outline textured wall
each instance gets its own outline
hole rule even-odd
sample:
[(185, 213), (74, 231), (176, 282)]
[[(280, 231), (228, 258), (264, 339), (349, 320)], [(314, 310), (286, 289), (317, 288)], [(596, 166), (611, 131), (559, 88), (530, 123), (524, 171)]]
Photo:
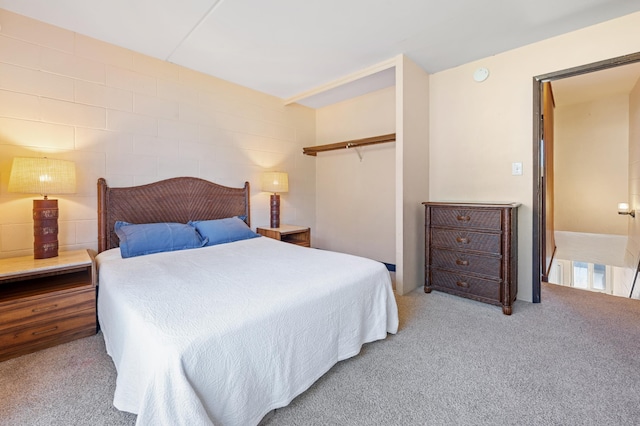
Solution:
[(78, 171), (78, 194), (60, 196), (60, 249), (93, 248), (97, 245), (96, 179), (104, 176), (111, 186), (130, 186), (185, 175), (200, 177), (229, 186), (240, 186), (248, 179), (252, 187), (252, 226), (268, 225), (268, 194), (260, 192), (260, 172), (264, 170), (284, 170), (290, 173), (290, 192), (282, 196), (282, 221), (313, 226), (315, 219), (315, 161), (301, 155), (302, 147), (315, 144), (315, 115), (314, 110), (296, 105), (284, 107), (281, 100), (246, 88), (0, 9), (0, 257), (30, 254), (32, 249), (31, 202), (36, 196), (8, 193), (7, 188), (12, 158), (16, 156), (48, 156), (76, 161)]

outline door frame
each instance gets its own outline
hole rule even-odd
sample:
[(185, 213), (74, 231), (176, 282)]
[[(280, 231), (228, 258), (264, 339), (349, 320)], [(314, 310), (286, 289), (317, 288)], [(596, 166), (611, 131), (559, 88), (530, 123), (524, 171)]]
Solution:
[(640, 52), (631, 54), (549, 73), (533, 77), (533, 168), (535, 175), (533, 181), (533, 242), (533, 254), (532, 301), (539, 304), (541, 300), (541, 281), (546, 272), (542, 270), (546, 260), (541, 258), (543, 252), (542, 248), (545, 243), (545, 214), (544, 207), (543, 164), (541, 158), (543, 141), (542, 136), (543, 117), (542, 110), (542, 83), (608, 69), (633, 63), (640, 62)]

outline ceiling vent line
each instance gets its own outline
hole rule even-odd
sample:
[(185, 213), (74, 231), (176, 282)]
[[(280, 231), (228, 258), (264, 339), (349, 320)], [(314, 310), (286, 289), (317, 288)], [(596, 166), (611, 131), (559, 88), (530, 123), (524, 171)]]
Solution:
[(175, 53), (185, 42), (203, 23), (214, 11), (224, 0), (215, 0), (209, 9), (198, 21), (191, 29), (181, 40), (168, 55), (165, 60), (171, 63), (171, 58)]

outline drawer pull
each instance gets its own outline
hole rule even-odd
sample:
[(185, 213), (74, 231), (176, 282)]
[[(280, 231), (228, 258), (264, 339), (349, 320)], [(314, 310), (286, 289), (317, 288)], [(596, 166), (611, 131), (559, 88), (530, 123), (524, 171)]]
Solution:
[(456, 285), (460, 287), (467, 288), (469, 287), (469, 284), (467, 282), (463, 281), (458, 281), (457, 280)]
[(469, 244), (469, 239), (465, 237), (457, 237), (456, 240), (458, 243), (465, 244)]
[(465, 260), (457, 259), (456, 262), (457, 265), (463, 266), (467, 266), (469, 265), (469, 261), (467, 260)]
[(56, 308), (59, 306), (56, 304), (40, 308), (36, 308), (32, 310), (33, 313), (37, 313), (51, 310)]
[(466, 215), (458, 215), (457, 218), (458, 221), (466, 222), (470, 221), (470, 216)]
[(35, 336), (47, 333), (54, 331), (55, 331), (59, 328), (56, 326), (53, 327), (45, 330), (34, 332), (33, 331), (32, 335)]

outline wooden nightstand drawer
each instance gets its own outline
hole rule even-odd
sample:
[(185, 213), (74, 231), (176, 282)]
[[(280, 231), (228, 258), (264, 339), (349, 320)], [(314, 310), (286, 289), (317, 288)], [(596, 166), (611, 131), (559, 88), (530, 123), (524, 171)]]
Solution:
[(13, 327), (0, 331), (0, 361), (19, 355), (32, 352), (36, 350), (55, 345), (82, 337), (90, 336), (96, 333), (95, 307), (88, 309), (74, 312), (65, 317), (49, 318), (23, 326)]
[(38, 320), (44, 317), (59, 317), (77, 311), (95, 308), (95, 290), (92, 286), (88, 285), (86, 290), (75, 291), (71, 292), (62, 292), (56, 295), (47, 295), (47, 297), (41, 295), (12, 302), (0, 303), (0, 332), (8, 327), (30, 323)]

